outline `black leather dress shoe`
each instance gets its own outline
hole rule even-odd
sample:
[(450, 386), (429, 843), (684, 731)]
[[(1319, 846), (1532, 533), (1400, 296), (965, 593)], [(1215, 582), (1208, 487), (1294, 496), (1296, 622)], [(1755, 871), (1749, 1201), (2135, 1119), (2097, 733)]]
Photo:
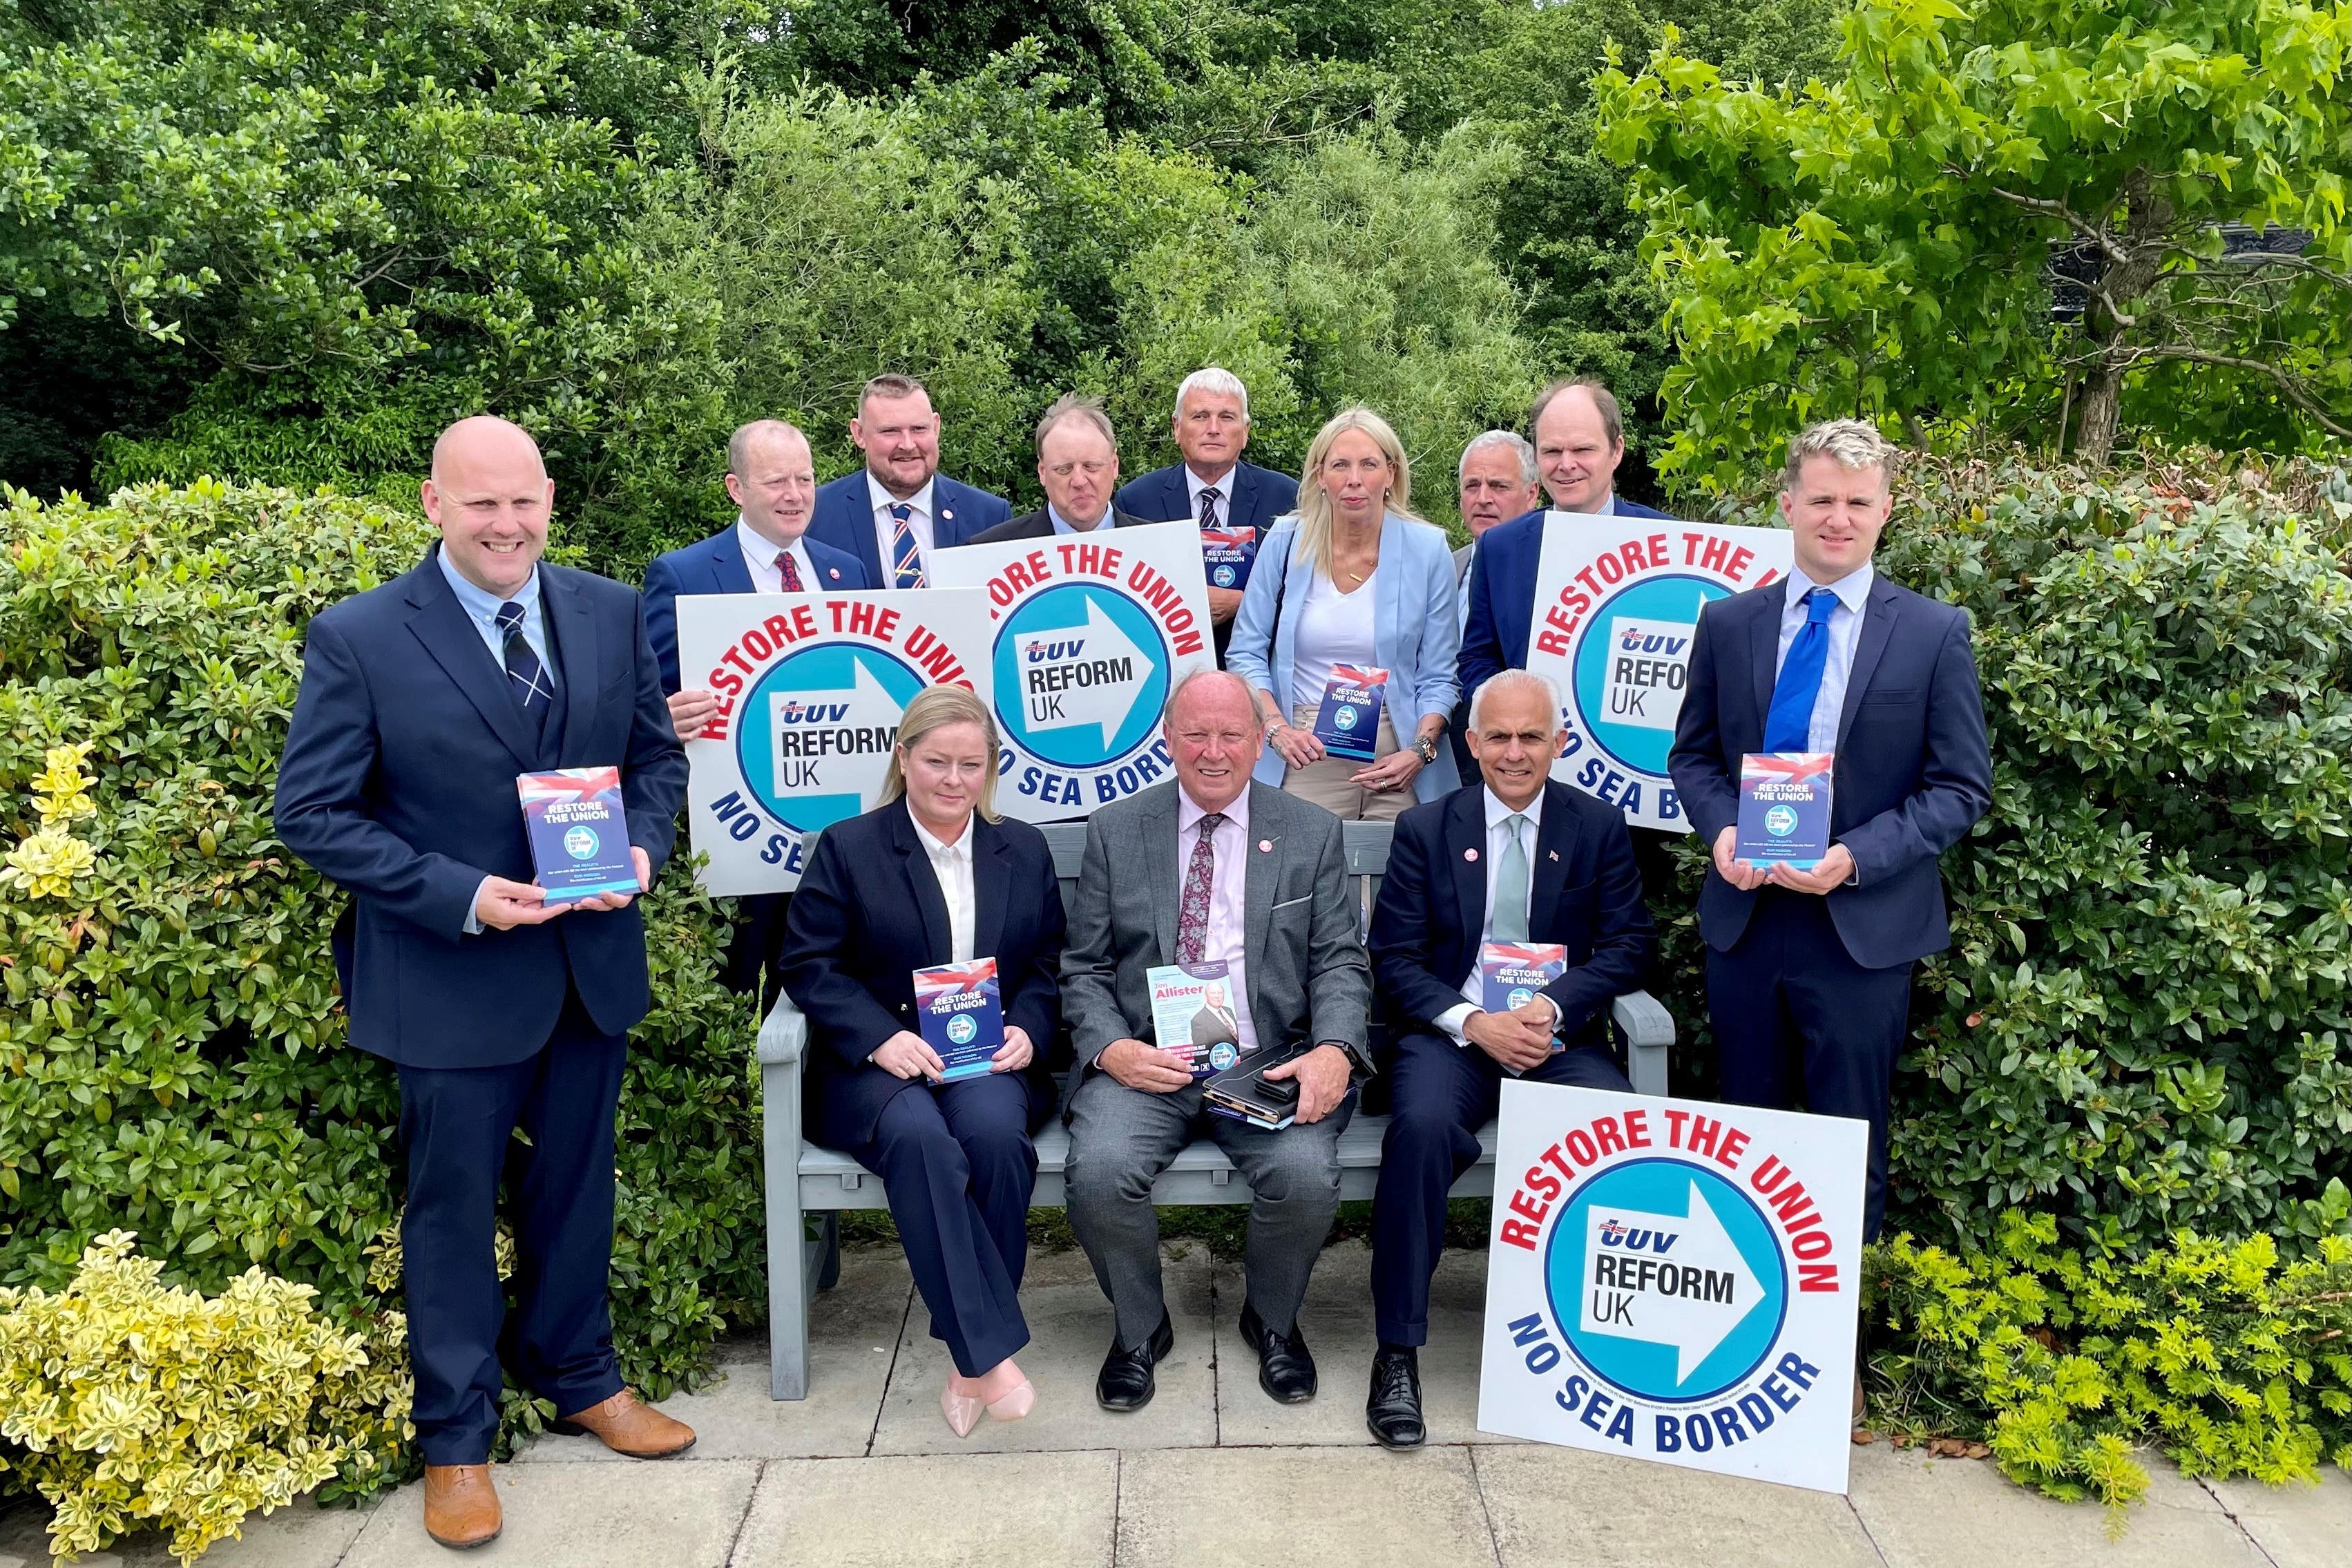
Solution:
[(1121, 1413), (1139, 1409), (1150, 1402), (1156, 1391), (1154, 1368), (1173, 1348), (1172, 1322), (1164, 1312), (1162, 1321), (1141, 1348), (1132, 1351), (1122, 1348), (1116, 1336), (1097, 1377), (1097, 1401), (1104, 1409)]
[(1311, 1354), (1295, 1323), (1288, 1337), (1273, 1336), (1251, 1305), (1244, 1303), (1239, 1327), (1244, 1340), (1260, 1357), (1259, 1384), (1271, 1398), (1286, 1404), (1302, 1403), (1314, 1398), (1318, 1385), (1317, 1369)]
[(1381, 1349), (1372, 1364), (1367, 1406), (1367, 1426), (1379, 1444), (1392, 1449), (1416, 1448), (1425, 1443), (1425, 1432), (1416, 1352), (1410, 1348)]

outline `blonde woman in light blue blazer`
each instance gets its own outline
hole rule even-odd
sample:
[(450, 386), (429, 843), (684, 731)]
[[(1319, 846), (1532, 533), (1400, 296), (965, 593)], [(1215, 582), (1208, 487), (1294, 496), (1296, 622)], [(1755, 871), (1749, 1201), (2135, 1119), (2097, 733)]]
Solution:
[[(1409, 465), (1392, 428), (1368, 409), (1352, 406), (1327, 422), (1308, 449), (1296, 514), (1277, 520), (1261, 546), (1236, 617), (1225, 665), (1251, 685), (1266, 740), (1255, 778), (1315, 802), (1347, 820), (1392, 821), (1414, 802), (1433, 800), (1459, 787), (1458, 773), (1444, 733), (1457, 700), (1458, 598), (1452, 554), (1444, 532), (1411, 511)], [(1311, 732), (1333, 663), (1372, 664), (1389, 671), (1373, 761), (1368, 763), (1328, 755)]]

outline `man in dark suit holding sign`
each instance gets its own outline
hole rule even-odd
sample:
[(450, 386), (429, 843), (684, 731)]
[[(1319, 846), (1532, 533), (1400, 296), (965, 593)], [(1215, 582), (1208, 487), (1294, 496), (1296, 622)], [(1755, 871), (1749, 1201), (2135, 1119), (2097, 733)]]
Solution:
[[(1864, 1239), (1878, 1236), (1885, 1202), (1890, 1079), (1906, 1033), (1913, 964), (1949, 944), (1938, 859), (1990, 806), (1991, 764), (1967, 613), (1895, 585), (1875, 574), (1871, 556), (1890, 514), (1893, 450), (1871, 424), (1840, 419), (1808, 428), (1791, 443), (1780, 505), (1793, 536), (1795, 567), (1784, 580), (1706, 605), (1698, 622), (1669, 767), (1693, 826), (1713, 850), (1698, 908), (1725, 1100), (1793, 1109), (1867, 1120), (1871, 1126)], [(1810, 871), (1737, 858), (1742, 755), (1772, 752), (1835, 753), (1826, 857)]]
[(314, 616), (278, 781), (274, 822), (286, 847), (353, 896), (333, 935), (353, 1046), (397, 1064), (408, 1174), (402, 1235), (416, 1436), (426, 1465), (425, 1528), (446, 1546), (478, 1546), (498, 1535), (501, 1514), (487, 1466), (499, 1422), (503, 1297), (493, 1248), (501, 1175), (512, 1197), (519, 1313), (507, 1329), (511, 1370), (560, 1415), (557, 1430), (586, 1431), (629, 1457), (665, 1458), (691, 1445), (692, 1430), (641, 1404), (620, 1384), (605, 1300), (614, 1222), (614, 1122), (626, 1036), (650, 1004), (642, 917), (626, 892), (550, 906), (537, 883), (517, 775), (568, 767), (616, 767), (639, 890), (668, 855), (687, 776), (635, 591), (604, 578), (541, 563), (554, 491), (534, 443), (508, 421), (477, 416), (444, 432), (421, 498), (443, 541), (417, 568)]
[[(1370, 1433), (1386, 1447), (1418, 1447), (1425, 1439), (1416, 1350), (1426, 1342), (1430, 1283), (1442, 1245), (1448, 1190), (1480, 1156), (1477, 1131), (1496, 1113), (1503, 1079), (1633, 1091), (1610, 1051), (1607, 1018), (1614, 996), (1639, 988), (1656, 947), (1627, 827), (1619, 810), (1548, 776), (1564, 741), (1558, 689), (1543, 675), (1507, 670), (1487, 682), (1473, 703), (1470, 740), (1484, 782), (1410, 809), (1398, 822), (1368, 940), (1375, 979), (1396, 1033), (1390, 1074), (1393, 1102), (1374, 1200), (1372, 1282), (1379, 1339), (1366, 1414)], [(1482, 984), (1482, 947), (1487, 942), (1560, 944), (1563, 971), (1517, 1009), (1488, 1011)]]

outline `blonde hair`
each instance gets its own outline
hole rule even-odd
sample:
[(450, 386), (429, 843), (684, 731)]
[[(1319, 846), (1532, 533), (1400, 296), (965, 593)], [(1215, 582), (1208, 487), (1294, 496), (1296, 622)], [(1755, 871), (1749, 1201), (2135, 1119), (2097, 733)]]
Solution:
[(981, 817), (992, 823), (1001, 820), (993, 803), (1003, 742), (991, 708), (966, 687), (934, 684), (924, 689), (905, 708), (879, 792), (877, 806), (897, 800), (905, 794), (905, 778), (899, 758), (930, 733), (950, 725), (970, 723), (981, 727), (989, 756), (976, 808)]
[(1387, 422), (1367, 407), (1353, 405), (1341, 410), (1321, 427), (1307, 452), (1298, 495), (1297, 536), (1298, 552), (1311, 569), (1328, 574), (1333, 525), (1331, 502), (1322, 485), (1320, 472), (1337, 438), (1349, 431), (1360, 431), (1373, 440), (1392, 470), (1393, 481), (1383, 510), (1415, 522), (1426, 522), (1410, 508), (1410, 468), (1400, 440)]
[(1879, 469), (1883, 489), (1891, 485), (1898, 453), (1874, 424), (1861, 419), (1844, 418), (1821, 422), (1806, 428), (1790, 441), (1783, 471), (1783, 488), (1793, 492), (1801, 483), (1805, 464), (1815, 456), (1828, 456), (1843, 469), (1850, 473), (1872, 467)]

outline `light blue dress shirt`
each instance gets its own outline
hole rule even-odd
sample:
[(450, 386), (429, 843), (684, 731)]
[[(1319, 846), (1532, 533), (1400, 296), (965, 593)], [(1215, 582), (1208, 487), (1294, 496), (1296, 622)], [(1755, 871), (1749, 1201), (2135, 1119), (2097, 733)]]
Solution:
[(543, 668), (553, 668), (545, 635), (541, 599), (541, 578), (535, 563), (530, 576), (509, 600), (505, 600), (467, 580), (450, 563), (446, 548), (436, 552), (436, 561), (458, 601), (482, 637), (496, 667), (505, 669), (504, 634), (497, 626), (498, 611), (509, 601), (523, 606), (522, 634)]
[[(1808, 728), (1808, 750), (1818, 753), (1835, 750), (1843, 704), (1868, 595), (1874, 582), (1874, 566), (1868, 563), (1828, 587), (1838, 601), (1827, 625), (1829, 642), (1822, 680)], [(1776, 679), (1794, 640), (1809, 618), (1804, 598), (1818, 585), (1793, 565), (1788, 578), (1787, 596), (1780, 623), (1775, 668)]]

